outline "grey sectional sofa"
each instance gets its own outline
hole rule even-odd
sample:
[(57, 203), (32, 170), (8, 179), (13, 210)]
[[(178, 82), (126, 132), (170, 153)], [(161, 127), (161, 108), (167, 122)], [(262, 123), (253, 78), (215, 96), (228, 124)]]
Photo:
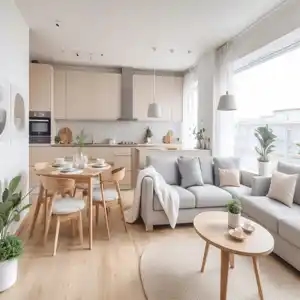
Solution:
[(300, 166), (297, 166), (279, 162), (277, 167), (277, 171), (288, 174), (299, 174), (296, 190), (294, 198), (294, 202), (291, 208), (278, 201), (270, 199), (266, 196), (270, 186), (271, 178), (265, 177), (255, 177), (253, 180), (252, 191), (251, 196), (244, 195), (241, 199), (244, 214), (255, 221), (259, 223), (269, 230), (273, 236), (275, 241), (274, 253), (281, 257), (297, 269), (300, 270)]
[[(203, 157), (198, 157), (200, 163), (204, 186), (193, 186), (186, 189), (180, 186), (180, 175), (177, 162), (180, 155), (176, 155), (176, 151), (171, 154), (162, 156), (155, 155), (146, 157), (146, 165), (152, 165), (164, 178), (167, 183), (173, 186), (178, 192), (180, 199), (180, 209), (177, 223), (192, 223), (195, 216), (201, 212), (213, 210), (225, 210), (226, 204), (234, 196), (239, 197), (251, 194), (251, 185), (254, 174), (244, 171), (241, 172), (241, 187), (225, 187), (221, 188), (215, 185), (215, 182), (219, 182), (218, 172), (218, 168), (239, 168), (239, 161), (233, 158), (217, 159), (217, 163), (213, 164), (213, 158), (205, 156)], [(145, 224), (147, 231), (152, 230), (154, 225), (160, 225), (169, 224), (168, 220), (153, 189), (153, 180), (149, 177), (145, 177), (142, 182), (141, 205), (141, 216)]]

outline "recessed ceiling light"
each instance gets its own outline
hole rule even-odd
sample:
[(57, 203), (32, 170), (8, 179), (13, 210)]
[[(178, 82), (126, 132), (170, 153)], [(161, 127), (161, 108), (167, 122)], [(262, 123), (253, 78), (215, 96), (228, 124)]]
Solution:
[(79, 57), (79, 53), (77, 52), (76, 51), (76, 56)]
[(55, 24), (56, 28), (60, 28), (61, 22), (60, 21), (56, 21)]
[(101, 53), (101, 57), (105, 56), (103, 55), (105, 54)]
[(170, 53), (174, 53), (174, 49), (170, 49), (170, 51), (169, 49)]
[(188, 54), (191, 54), (193, 52), (190, 50), (188, 50)]
[(158, 49), (156, 47), (152, 47), (153, 52), (154, 52)]

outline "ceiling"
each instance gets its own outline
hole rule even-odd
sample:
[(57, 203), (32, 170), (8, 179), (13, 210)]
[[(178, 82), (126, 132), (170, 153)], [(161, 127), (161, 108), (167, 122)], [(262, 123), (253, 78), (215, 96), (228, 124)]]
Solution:
[[(60, 63), (109, 66), (129, 66), (137, 68), (149, 69), (184, 70), (193, 65), (201, 53), (213, 47), (219, 46), (234, 36), (283, 1), (281, 0), (149, 0), (23, 0), (15, 0), (31, 30), (30, 41), (30, 48), (31, 58)], [(55, 26), (57, 21), (59, 26)]]

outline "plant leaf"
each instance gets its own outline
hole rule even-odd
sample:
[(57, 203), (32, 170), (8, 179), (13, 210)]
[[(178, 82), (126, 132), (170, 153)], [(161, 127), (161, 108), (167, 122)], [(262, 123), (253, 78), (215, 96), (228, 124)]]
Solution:
[(10, 181), (9, 186), (8, 188), (10, 193), (13, 194), (16, 190), (20, 183), (21, 179), (21, 175), (19, 175), (15, 177)]
[(7, 201), (9, 193), (9, 191), (6, 187), (2, 194), (2, 201), (5, 202)]

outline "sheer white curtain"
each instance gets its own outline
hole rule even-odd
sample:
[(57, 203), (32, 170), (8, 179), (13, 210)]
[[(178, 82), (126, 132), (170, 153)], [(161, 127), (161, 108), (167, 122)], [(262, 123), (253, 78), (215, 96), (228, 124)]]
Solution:
[(197, 131), (198, 123), (198, 81), (195, 70), (194, 70), (184, 75), (183, 94), (183, 146), (187, 148), (193, 148), (196, 146), (196, 142), (192, 132), (195, 128)]
[(220, 96), (224, 94), (228, 91), (229, 93), (234, 95), (233, 84), (233, 65), (232, 60), (230, 56), (231, 48), (231, 44), (227, 43), (216, 51), (216, 65), (215, 74), (214, 91), (215, 97), (214, 102), (215, 106), (214, 113), (215, 122), (214, 131), (214, 139), (213, 156), (233, 156), (234, 154), (235, 121), (235, 111), (218, 111), (217, 108), (219, 102)]

